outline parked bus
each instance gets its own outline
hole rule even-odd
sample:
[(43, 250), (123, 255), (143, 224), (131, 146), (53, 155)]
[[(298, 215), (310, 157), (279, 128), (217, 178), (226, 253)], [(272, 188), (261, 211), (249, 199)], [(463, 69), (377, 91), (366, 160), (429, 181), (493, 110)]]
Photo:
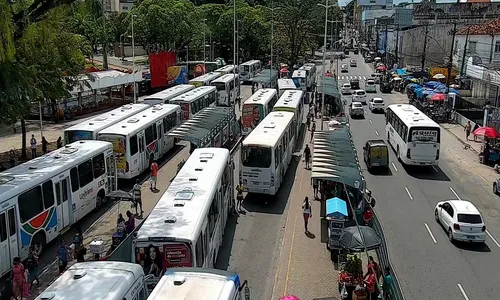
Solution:
[(218, 94), (216, 87), (212, 86), (202, 86), (176, 97), (170, 101), (173, 105), (174, 104), (180, 105), (182, 112), (182, 117), (184, 121), (189, 120), (198, 113), (205, 108), (216, 105)]
[(312, 87), (312, 86), (316, 81), (316, 65), (313, 63), (306, 63), (300, 68), (298, 69), (300, 70), (304, 70), (306, 71), (307, 79), (307, 84), (308, 92)]
[(219, 148), (201, 148), (195, 149), (137, 232), (133, 244), (134, 250), (132, 261), (142, 265), (149, 272), (153, 263), (160, 268), (154, 279), (148, 283), (148, 287), (155, 286), (166, 269), (181, 267), (190, 267), (213, 268), (221, 245), (227, 218), (233, 207), (234, 186), (233, 163), (228, 149)]
[(66, 145), (80, 140), (97, 140), (97, 135), (100, 131), (121, 121), (142, 111), (146, 110), (149, 106), (145, 104), (128, 104), (94, 117), (90, 119), (70, 127), (64, 130), (64, 139)]
[(398, 158), (406, 165), (429, 166), (433, 166), (438, 164), (440, 149), (440, 126), (426, 115), (414, 106), (407, 104), (394, 104), (388, 106), (386, 110), (386, 136), (388, 141), (396, 152)]
[(157, 160), (174, 147), (174, 138), (167, 135), (182, 123), (181, 116), (181, 110), (178, 105), (170, 104), (158, 104), (142, 112), (131, 117), (104, 130), (99, 133), (98, 138), (100, 140), (112, 142), (117, 162), (118, 178), (123, 179), (130, 179), (136, 177), (144, 171), (149, 169), (153, 160)]
[(174, 268), (167, 271), (151, 294), (148, 300), (181, 299), (225, 300), (249, 300), (250, 294), (247, 281), (241, 282), (238, 274), (224, 270), (196, 268)]
[(216, 87), (219, 94), (218, 105), (223, 106), (230, 106), (235, 103), (236, 99), (240, 96), (240, 83), (239, 76), (234, 74), (226, 74), (212, 81), (211, 85)]
[(271, 112), (278, 99), (277, 93), (275, 89), (260, 89), (244, 102), (242, 109), (242, 134), (247, 135)]
[(284, 180), (285, 175), (292, 158), (296, 139), (298, 134), (296, 125), (294, 119), (294, 113), (290, 112), (278, 111), (280, 112), (271, 112), (242, 142), (240, 168), (240, 178), (247, 192), (272, 195), (276, 194)]
[(236, 70), (236, 74), (238, 74), (238, 68), (233, 65), (226, 65), (214, 71), (215, 72), (221, 73), (223, 75), (230, 74), (234, 74), (235, 68)]
[(218, 78), (222, 76), (222, 74), (217, 72), (210, 72), (189, 80), (189, 84), (193, 85), (196, 87), (206, 86), (210, 86), (212, 82), (213, 81)]
[(254, 77), (261, 71), (262, 67), (261, 62), (258, 60), (251, 60), (246, 62), (239, 65), (239, 75), (241, 80), (245, 82), (246, 81), (248, 81)]
[(279, 97), (281, 97), (285, 91), (290, 90), (299, 90), (292, 79), (291, 79), (282, 78), (277, 80), (278, 85)]
[(170, 100), (191, 90), (195, 88), (195, 85), (185, 84), (180, 84), (182, 85), (177, 85), (154, 94), (143, 98), (143, 103), (149, 105), (164, 104), (168, 104)]
[(305, 93), (301, 91), (297, 90), (286, 90), (274, 106), (273, 111), (285, 111), (294, 113), (294, 120), (296, 123), (297, 128), (296, 131), (299, 132), (304, 121), (304, 97)]
[(71, 226), (105, 202), (107, 193), (116, 189), (117, 185), (116, 168), (113, 147), (110, 143), (92, 140), (75, 142), (47, 154), (14, 167), (0, 174), (0, 275), (7, 273), (10, 269), (14, 257), (19, 257), (23, 260), (27, 258), (30, 246), (34, 246), (41, 253), (45, 245), (55, 239), (64, 230)]
[(204, 61), (206, 62), (200, 61), (191, 61), (187, 63), (185, 62), (181, 62), (177, 63), (177, 65), (182, 66), (187, 66), (188, 72), (188, 78), (192, 79), (199, 75), (201, 75), (205, 72), (213, 72), (217, 69), (225, 65), (225, 62), (221, 59), (216, 59), (216, 61), (212, 62)]
[(308, 78), (305, 70), (302, 70), (298, 69), (300, 70), (295, 70), (292, 75), (292, 79), (297, 87), (303, 91), (306, 92), (308, 87)]
[(136, 264), (124, 262), (99, 261), (93, 262), (85, 262), (77, 263), (72, 266), (62, 274), (35, 299), (38, 300), (122, 300), (126, 299), (135, 300), (146, 300), (149, 294), (146, 285), (144, 272), (142, 268)]

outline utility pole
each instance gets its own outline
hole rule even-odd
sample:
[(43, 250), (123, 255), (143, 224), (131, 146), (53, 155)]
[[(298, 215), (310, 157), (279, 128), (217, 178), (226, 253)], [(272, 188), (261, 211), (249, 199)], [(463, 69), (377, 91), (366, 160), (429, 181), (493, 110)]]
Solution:
[(386, 24), (385, 27), (385, 39), (384, 43), (385, 53), (385, 63), (387, 66), (389, 58), (388, 49), (388, 24)]
[(107, 46), (106, 27), (106, 18), (105, 11), (104, 0), (102, 0), (101, 3), (102, 12), (103, 22), (103, 37), (102, 35), (103, 41), (103, 68), (106, 70), (108, 70), (108, 59)]
[(428, 29), (428, 25), (426, 23), (425, 28), (425, 34), (424, 39), (423, 52), (421, 60), (421, 71), (424, 71), (425, 69), (426, 52), (427, 42)]
[(378, 56), (379, 44), (379, 38), (380, 40), (379, 34), (380, 34), (378, 25), (376, 23), (375, 27), (376, 37), (376, 43), (375, 47), (376, 51), (376, 55)]
[(455, 38), (457, 30), (456, 31), (457, 25), (457, 23), (454, 23), (454, 26), (452, 32), (451, 31), (452, 37), (452, 41), (450, 53), (449, 58), (448, 67), (448, 71), (446, 84), (448, 92), (449, 92), (449, 87), (451, 79), (452, 71), (452, 67), (454, 48)]
[(399, 24), (396, 29), (397, 31), (396, 39), (395, 54), (395, 59), (396, 63), (398, 66), (399, 68), (399, 56), (398, 58), (399, 52), (398, 54), (399, 48)]
[(467, 47), (469, 38), (469, 29), (470, 27), (467, 28), (466, 38), (464, 46), (463, 54), (462, 55), (462, 61), (461, 65), (460, 74), (462, 77), (464, 74), (464, 72), (466, 60)]

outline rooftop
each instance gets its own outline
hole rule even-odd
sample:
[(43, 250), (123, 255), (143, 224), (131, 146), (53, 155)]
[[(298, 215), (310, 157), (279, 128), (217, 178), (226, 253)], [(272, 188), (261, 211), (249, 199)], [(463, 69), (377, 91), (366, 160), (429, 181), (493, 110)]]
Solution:
[(491, 21), (482, 24), (474, 25), (469, 26), (458, 30), (457, 34), (460, 35), (468, 35), (466, 34), (473, 35), (500, 35), (500, 18), (498, 18)]

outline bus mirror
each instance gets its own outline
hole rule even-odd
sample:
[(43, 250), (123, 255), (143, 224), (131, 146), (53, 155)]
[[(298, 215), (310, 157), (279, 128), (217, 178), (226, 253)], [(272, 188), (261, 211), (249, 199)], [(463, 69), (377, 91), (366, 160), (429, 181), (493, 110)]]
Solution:
[(248, 281), (246, 279), (241, 286), (240, 284), (239, 291), (240, 293), (244, 288), (245, 300), (250, 300), (250, 290), (248, 285)]

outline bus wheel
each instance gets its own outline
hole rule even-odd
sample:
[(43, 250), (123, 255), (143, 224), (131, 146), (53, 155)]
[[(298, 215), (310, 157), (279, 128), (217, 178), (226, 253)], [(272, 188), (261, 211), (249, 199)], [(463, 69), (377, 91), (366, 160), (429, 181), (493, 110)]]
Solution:
[(46, 239), (45, 235), (43, 231), (41, 231), (36, 234), (35, 235), (32, 240), (31, 245), (35, 250), (35, 253), (39, 256), (40, 256), (46, 244)]

